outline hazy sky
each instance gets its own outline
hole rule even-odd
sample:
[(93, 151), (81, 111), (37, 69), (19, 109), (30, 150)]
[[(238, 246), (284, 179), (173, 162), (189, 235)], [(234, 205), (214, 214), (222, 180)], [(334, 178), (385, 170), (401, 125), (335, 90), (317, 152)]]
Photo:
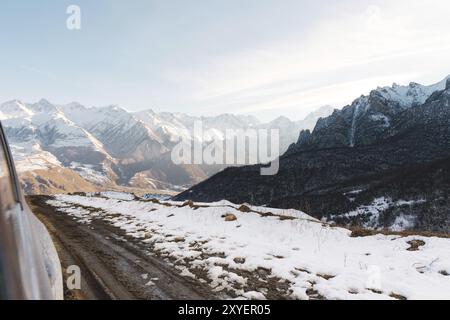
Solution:
[[(209, 115), (227, 112), (253, 114), (263, 120), (285, 115), (293, 119), (300, 119), (313, 108), (327, 104), (340, 107), (375, 87), (413, 81), (427, 84), (441, 80), (450, 73), (450, 0), (343, 0), (339, 1), (267, 0), (94, 0), (39, 0), (2, 0), (0, 7), (0, 101), (19, 99), (28, 102), (44, 97), (55, 103), (78, 101), (86, 105), (118, 104), (132, 111), (151, 108), (157, 111), (173, 111)], [(81, 8), (81, 30), (70, 31), (66, 27), (66, 8), (73, 3)]]

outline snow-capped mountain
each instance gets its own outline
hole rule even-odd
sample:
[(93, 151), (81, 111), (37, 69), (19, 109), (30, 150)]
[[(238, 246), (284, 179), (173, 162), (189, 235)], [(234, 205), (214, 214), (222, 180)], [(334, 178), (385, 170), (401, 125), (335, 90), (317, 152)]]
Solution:
[(327, 218), (334, 221), (374, 228), (397, 228), (400, 223), (404, 229), (447, 231), (450, 225), (449, 197), (450, 157), (450, 76), (433, 86), (424, 86), (413, 83), (406, 86), (395, 86), (373, 90), (368, 96), (362, 96), (341, 110), (335, 110), (331, 116), (319, 119), (313, 131), (303, 130), (299, 138), (279, 160), (279, 172), (273, 176), (260, 176), (260, 165), (227, 169), (175, 197), (175, 200), (187, 200), (209, 202), (225, 199), (235, 203), (247, 202), (251, 204), (300, 209), (318, 218)]
[[(57, 105), (43, 99), (36, 103), (26, 103), (16, 100), (0, 104), (0, 118), (5, 128), (20, 173), (40, 171), (40, 178), (44, 175), (43, 171), (54, 168), (71, 170), (94, 187), (122, 185), (140, 188), (167, 189), (177, 189), (197, 183), (224, 168), (224, 166), (191, 165), (176, 166), (170, 162), (170, 151), (180, 139), (194, 139), (204, 143), (223, 138), (226, 129), (271, 128), (281, 129), (283, 153), (291, 143), (295, 142), (300, 130), (309, 128), (311, 121), (317, 120), (319, 114), (310, 116), (309, 120), (294, 122), (286, 118), (276, 120), (267, 124), (260, 123), (256, 118), (249, 116), (226, 114), (215, 117), (195, 117), (180, 113), (157, 113), (151, 110), (132, 113), (118, 106), (94, 107), (87, 107), (75, 102), (65, 105)], [(201, 122), (203, 134), (199, 136), (194, 129), (195, 122)], [(47, 178), (46, 184), (51, 185), (54, 178)], [(34, 178), (28, 185), (37, 183)], [(64, 187), (61, 181), (58, 186)]]
[(305, 119), (298, 121), (293, 122), (286, 117), (281, 116), (270, 122), (266, 124), (260, 124), (256, 127), (269, 130), (274, 129), (279, 129), (280, 141), (280, 154), (284, 154), (293, 142), (297, 141), (299, 134), (302, 130), (313, 130), (318, 120), (318, 119), (325, 118), (332, 114), (334, 110), (331, 106), (324, 106), (309, 114)]
[[(70, 181), (59, 178), (45, 179), (44, 176), (48, 175), (48, 170), (69, 168), (75, 164), (83, 164), (76, 167), (81, 175), (85, 166), (93, 166), (97, 168), (98, 175), (86, 175), (87, 180), (96, 181), (98, 176), (107, 175), (109, 157), (102, 144), (88, 132), (68, 119), (59, 108), (45, 100), (41, 100), (37, 103), (27, 104), (17, 101), (7, 102), (1, 106), (1, 119), (8, 137), (18, 170), (22, 177), (27, 176), (24, 182), (25, 189), (29, 192), (44, 192), (48, 190), (63, 190), (71, 184), (82, 187), (87, 184), (82, 177), (66, 170), (61, 171), (59, 175), (63, 175)], [(47, 172), (40, 175), (28, 174), (31, 172)]]
[(387, 100), (399, 103), (400, 106), (407, 108), (425, 103), (432, 93), (445, 89), (447, 80), (450, 79), (450, 76), (437, 83), (432, 85), (426, 86), (413, 82), (412, 82), (407, 86), (402, 86), (395, 83), (390, 87), (377, 88), (376, 92), (382, 96)]
[[(188, 139), (192, 138), (199, 141), (211, 141), (215, 139), (223, 140), (225, 131), (230, 130), (245, 129), (260, 126), (259, 120), (254, 117), (228, 114), (223, 114), (216, 117), (195, 117), (180, 113), (169, 113), (165, 112), (158, 114), (150, 110), (133, 113), (135, 117), (140, 120), (157, 133), (164, 141), (173, 142), (177, 142), (181, 139)], [(194, 134), (194, 126), (196, 122), (201, 122), (202, 130), (204, 134), (201, 137)]]
[(12, 118), (24, 118), (31, 117), (34, 113), (29, 109), (21, 102), (17, 100), (13, 100), (2, 104), (1, 107), (0, 113), (0, 117), (3, 121), (4, 120)]
[(341, 110), (336, 110), (331, 116), (321, 118), (317, 123), (313, 132), (306, 131), (301, 134), (302, 141), (301, 148), (334, 147), (344, 147), (348, 146), (352, 147), (371, 144), (378, 139), (382, 135), (387, 133), (387, 129), (391, 127), (394, 118), (406, 110), (416, 106), (424, 104), (429, 97), (436, 91), (444, 90), (450, 76), (435, 84), (428, 86), (412, 83), (406, 86), (401, 86), (394, 83), (391, 87), (378, 88), (372, 91), (366, 96), (362, 96), (358, 98), (351, 104), (345, 107)]
[(156, 113), (152, 110), (147, 110), (143, 111), (134, 113), (135, 118), (140, 120), (149, 128), (155, 132), (167, 143), (175, 143), (182, 139), (188, 139), (191, 134), (191, 130), (189, 129), (192, 125), (194, 121), (194, 118), (183, 114), (162, 113), (160, 114)]
[(124, 109), (117, 106), (110, 106), (99, 108), (86, 108), (80, 105), (74, 104), (60, 107), (67, 117), (79, 126), (88, 131), (102, 143), (105, 149), (112, 157), (123, 160), (126, 159), (142, 160), (155, 158), (160, 156), (168, 151), (157, 134), (152, 130)]

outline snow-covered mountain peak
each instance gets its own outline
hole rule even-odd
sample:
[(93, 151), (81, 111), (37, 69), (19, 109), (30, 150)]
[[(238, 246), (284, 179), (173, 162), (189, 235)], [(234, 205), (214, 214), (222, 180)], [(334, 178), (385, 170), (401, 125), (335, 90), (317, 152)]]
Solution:
[(399, 85), (395, 83), (390, 87), (383, 87), (376, 90), (372, 91), (371, 95), (379, 94), (387, 100), (390, 101), (399, 103), (400, 107), (407, 108), (414, 106), (425, 103), (425, 102), (434, 92), (445, 89), (447, 80), (450, 79), (450, 75), (443, 80), (437, 83), (428, 86), (419, 84), (415, 82), (411, 82), (409, 85), (405, 86)]
[(37, 104), (50, 106), (52, 105), (47, 99), (43, 98), (41, 98)]
[(227, 129), (239, 129), (251, 127), (260, 123), (256, 118), (250, 116), (246, 116), (230, 114), (221, 114), (214, 117), (201, 117), (201, 119), (207, 127), (213, 127), (224, 131)]
[(109, 106), (105, 106), (98, 108), (98, 109), (105, 113), (109, 113), (107, 112), (114, 113), (128, 113), (128, 111), (124, 108), (118, 105), (107, 105)]
[[(111, 105), (103, 107), (88, 107), (76, 102), (65, 104), (53, 104), (44, 99), (36, 103), (25, 104), (19, 101), (13, 101), (0, 105), (0, 117), (12, 144), (15, 155), (21, 154), (23, 159), (32, 156), (44, 163), (41, 167), (58, 165), (74, 170), (90, 181), (92, 177), (104, 177), (101, 179), (111, 179), (121, 184), (139, 185), (155, 187), (155, 183), (166, 188), (168, 183), (176, 188), (180, 186), (198, 182), (209, 175), (217, 172), (220, 168), (199, 167), (191, 168), (176, 168), (182, 173), (178, 175), (173, 173), (173, 166), (167, 160), (169, 153), (180, 139), (202, 141), (223, 140), (226, 129), (237, 130), (275, 128), (280, 130), (280, 140), (281, 152), (285, 151), (289, 145), (296, 141), (301, 130), (310, 128), (318, 120), (313, 117), (307, 122), (301, 121), (295, 122), (283, 117), (276, 126), (261, 122), (253, 116), (228, 114), (204, 117), (188, 115), (184, 113), (156, 112), (151, 109), (132, 113), (117, 105)], [(194, 128), (195, 121), (202, 121), (202, 134), (195, 133)], [(25, 166), (26, 170), (37, 166)], [(131, 179), (135, 176), (140, 178), (136, 180)], [(50, 160), (50, 154), (56, 158)]]
[(418, 83), (414, 82), (410, 82), (409, 87), (411, 87), (412, 88), (422, 86)]
[(282, 126), (286, 125), (286, 126), (291, 124), (292, 122), (291, 120), (284, 116), (281, 116), (271, 121), (270, 124), (273, 126)]
[(79, 104), (71, 104), (63, 107), (62, 109), (64, 113), (70, 120), (88, 130), (93, 129), (91, 128), (100, 124), (107, 125), (114, 125), (118, 123), (130, 124), (136, 122), (131, 115), (124, 109), (116, 105), (107, 106), (103, 107), (95, 107), (87, 108)]
[(331, 106), (329, 105), (325, 105), (318, 108), (309, 114), (305, 119), (306, 120), (312, 118), (320, 117), (325, 116), (329, 116), (334, 110), (335, 109)]
[(88, 108), (78, 102), (71, 102), (71, 103), (64, 105), (63, 105), (59, 108), (64, 111), (64, 112), (74, 110), (85, 110)]
[(443, 91), (448, 83), (450, 76), (432, 85), (423, 85), (413, 82), (406, 85), (402, 85), (394, 84), (389, 87), (379, 87), (366, 96), (362, 96), (353, 101), (352, 105), (347, 105), (341, 110), (335, 112), (327, 118), (319, 119), (313, 131), (313, 137), (304, 143), (305, 146), (310, 147), (309, 142), (314, 141), (314, 146), (326, 147), (335, 146), (354, 146), (371, 144), (386, 133), (386, 129), (391, 126), (395, 117), (408, 109), (424, 105), (432, 97), (440, 98), (439, 92)]
[(17, 118), (22, 117), (20, 118), (28, 117), (26, 118), (33, 116), (33, 112), (29, 109), (27, 107), (25, 104), (18, 100), (14, 100), (7, 102), (0, 105), (0, 120), (3, 120)]
[(157, 113), (152, 109), (147, 109), (145, 110), (144, 110), (136, 112), (134, 113), (138, 113), (152, 115), (157, 115)]
[(19, 106), (25, 106), (25, 104), (19, 100), (10, 100), (12, 101), (8, 101), (1, 104), (0, 106), (2, 109), (10, 107), (13, 108)]
[(239, 115), (238, 117), (248, 125), (251, 126), (256, 126), (261, 124), (261, 121), (257, 118), (255, 116), (249, 115)]
[(45, 99), (41, 99), (40, 101), (36, 103), (28, 104), (27, 105), (28, 108), (35, 113), (45, 113), (47, 114), (60, 112), (57, 106), (51, 103), (47, 100)]

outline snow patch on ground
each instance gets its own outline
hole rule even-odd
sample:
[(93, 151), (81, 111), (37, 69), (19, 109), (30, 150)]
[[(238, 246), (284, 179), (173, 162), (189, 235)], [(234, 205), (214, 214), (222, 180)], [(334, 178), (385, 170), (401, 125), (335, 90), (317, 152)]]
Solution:
[(77, 206), (70, 206), (72, 205), (66, 203), (62, 204), (59, 202), (53, 200), (49, 200), (48, 203), (49, 204), (54, 206), (58, 206), (60, 212), (66, 213), (68, 215), (72, 217), (79, 222), (83, 224), (89, 224), (91, 223), (93, 218), (99, 217), (100, 213), (92, 212), (88, 210), (81, 208)]
[(100, 196), (110, 199), (123, 200), (128, 201), (133, 200), (135, 196), (133, 194), (129, 193), (121, 192), (108, 191), (106, 192), (102, 192), (101, 191)]
[[(364, 205), (344, 214), (332, 215), (328, 218), (328, 221), (332, 222), (339, 218), (349, 218), (362, 217), (366, 218), (363, 224), (363, 228), (376, 229), (380, 226), (379, 221), (380, 214), (390, 208), (394, 207), (409, 206), (425, 202), (425, 200), (412, 200), (408, 201), (404, 200), (393, 201), (391, 198), (381, 197), (373, 200), (373, 202), (368, 205)], [(403, 231), (414, 226), (414, 217), (402, 215), (397, 218), (390, 228), (393, 231)]]
[[(60, 195), (49, 201), (51, 205), (83, 222), (87, 219), (102, 219), (125, 231), (128, 235), (150, 246), (151, 252), (165, 258), (176, 267), (183, 276), (195, 278), (206, 282), (217, 292), (225, 292), (234, 297), (248, 299), (263, 299), (275, 294), (288, 298), (299, 299), (323, 298), (330, 299), (394, 299), (400, 297), (411, 299), (450, 299), (450, 278), (441, 271), (450, 272), (450, 239), (415, 236), (406, 237), (379, 235), (356, 238), (350, 237), (350, 231), (342, 228), (335, 228), (316, 220), (299, 211), (274, 209), (262, 207), (250, 207), (251, 212), (240, 212), (237, 206), (225, 201), (208, 204), (196, 203), (190, 206), (179, 202), (124, 201), (110, 198)], [(421, 240), (426, 244), (415, 251), (409, 251), (411, 240)], [(387, 204), (386, 200), (379, 199), (374, 207), (383, 209)], [(234, 214), (237, 220), (227, 222), (223, 217), (227, 214)], [(258, 210), (263, 210), (273, 215), (264, 215)]]

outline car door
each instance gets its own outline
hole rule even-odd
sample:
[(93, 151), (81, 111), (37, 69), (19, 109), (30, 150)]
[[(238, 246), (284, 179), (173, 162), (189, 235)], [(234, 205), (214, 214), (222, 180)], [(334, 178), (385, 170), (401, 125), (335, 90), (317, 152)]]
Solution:
[(0, 124), (0, 299), (62, 299), (62, 278), (61, 269), (56, 251), (48, 233), (43, 225), (29, 209), (22, 195), (13, 161), (1, 123)]

